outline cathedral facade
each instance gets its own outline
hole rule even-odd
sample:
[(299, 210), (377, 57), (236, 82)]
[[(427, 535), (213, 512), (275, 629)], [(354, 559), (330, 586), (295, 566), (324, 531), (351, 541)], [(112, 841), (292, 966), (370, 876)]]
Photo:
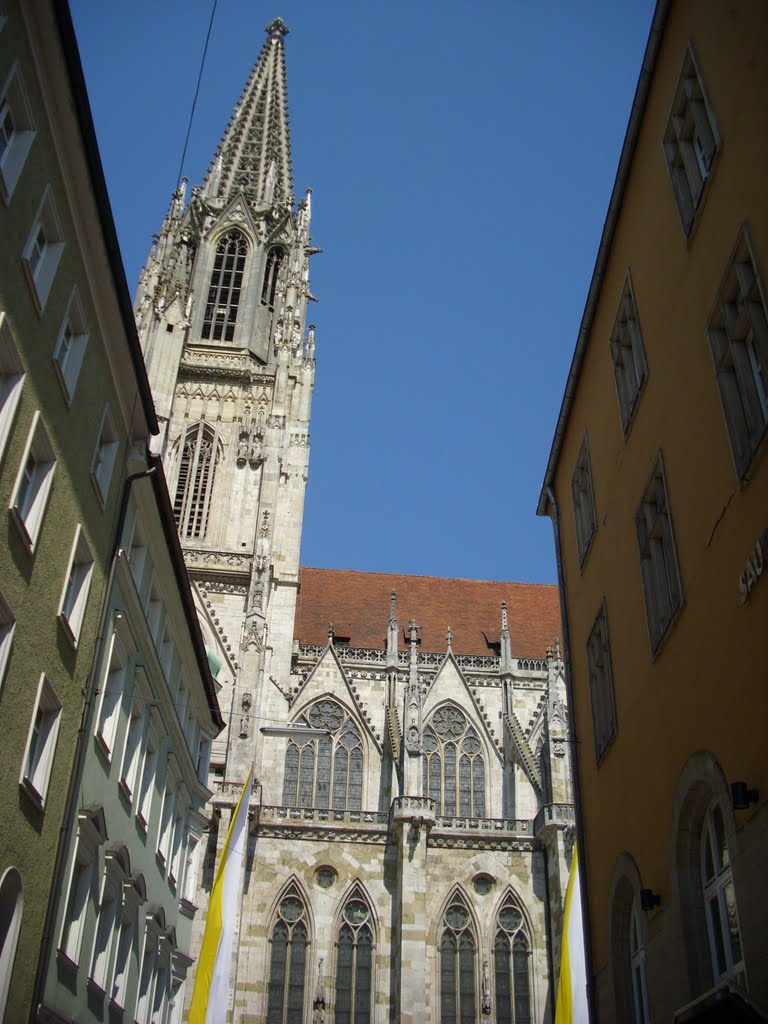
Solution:
[(299, 560), (315, 366), (315, 328), (308, 324), (311, 194), (294, 203), (286, 97), (285, 25), (275, 20), (203, 183), (186, 195), (186, 183), (176, 192), (139, 283), (135, 312), (163, 436), (163, 460), (206, 646), (218, 669), (219, 699), (228, 727), (213, 745), (209, 786), (214, 794), (206, 849), (198, 867), (197, 947), (201, 940), (210, 885), (235, 802), (250, 767), (254, 768), (249, 835), (230, 982), (231, 1020), (239, 1024), (313, 1022), (542, 1022), (552, 1019), (573, 808), (557, 590), (549, 587), (300, 568)]

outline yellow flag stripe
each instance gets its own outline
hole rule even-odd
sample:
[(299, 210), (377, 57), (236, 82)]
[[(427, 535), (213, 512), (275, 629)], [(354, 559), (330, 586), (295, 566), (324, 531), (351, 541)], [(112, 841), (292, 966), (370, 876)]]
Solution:
[(223, 924), (223, 883), (226, 866), (229, 858), (231, 838), (240, 813), (241, 805), (250, 788), (252, 768), (246, 779), (236, 807), (232, 815), (227, 835), (211, 893), (205, 930), (197, 967), (189, 1015), (189, 1024), (206, 1024), (208, 997), (219, 947)]
[(576, 845), (574, 844), (572, 863), (567, 887), (562, 934), (560, 972), (557, 995), (555, 1020), (557, 1024), (570, 1024), (573, 1018), (572, 973), (571, 969), (569, 943), (569, 933), (574, 886), (578, 883), (578, 854)]

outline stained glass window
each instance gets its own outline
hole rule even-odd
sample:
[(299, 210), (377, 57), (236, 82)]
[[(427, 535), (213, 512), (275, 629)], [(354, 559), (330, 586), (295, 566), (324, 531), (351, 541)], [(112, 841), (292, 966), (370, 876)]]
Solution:
[(283, 798), (283, 805), (293, 806), (359, 810), (362, 805), (363, 759), (362, 743), (358, 727), (343, 708), (334, 700), (325, 698), (312, 706), (306, 715), (299, 718), (299, 724), (329, 731), (330, 735), (306, 739), (289, 739), (286, 753)]
[(234, 229), (223, 236), (217, 244), (213, 269), (204, 316), (202, 335), (204, 339), (231, 341), (233, 339), (242, 286), (243, 275), (248, 247), (247, 240), (240, 230)]
[(530, 977), (530, 945), (525, 931), (523, 915), (510, 895), (505, 901), (498, 915), (497, 930), (494, 945), (494, 962), (496, 1009), (496, 1024), (528, 1024), (532, 1021)]
[(181, 536), (186, 539), (204, 539), (208, 523), (214, 479), (219, 454), (213, 429), (203, 421), (188, 429), (181, 445), (178, 473), (174, 501), (174, 515)]
[(483, 816), (485, 812), (485, 777), (481, 743), (475, 731), (459, 708), (448, 704), (436, 710), (425, 730), (423, 772), (425, 794), (435, 801), (437, 813), (449, 816)]
[(304, 992), (308, 938), (305, 906), (297, 893), (291, 892), (282, 900), (278, 909), (278, 918), (272, 931), (268, 996), (267, 1024), (302, 1024), (304, 1017)]
[(475, 969), (476, 946), (469, 913), (461, 898), (457, 896), (449, 906), (444, 917), (444, 928), (440, 943), (440, 1024), (475, 1024), (477, 1017), (477, 1007)]
[(337, 942), (336, 994), (335, 1024), (370, 1024), (371, 1016), (372, 969), (373, 935), (368, 907), (359, 894), (354, 893), (343, 909), (343, 920)]

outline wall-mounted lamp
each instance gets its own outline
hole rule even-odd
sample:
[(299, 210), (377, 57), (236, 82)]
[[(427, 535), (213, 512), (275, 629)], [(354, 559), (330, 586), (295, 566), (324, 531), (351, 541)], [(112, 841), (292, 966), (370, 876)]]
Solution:
[(640, 902), (641, 908), (644, 912), (648, 912), (653, 909), (660, 906), (661, 900), (660, 895), (649, 889), (642, 889), (640, 892)]
[(732, 803), (734, 810), (746, 810), (752, 804), (758, 802), (759, 797), (759, 793), (758, 789), (749, 788), (746, 782), (741, 781), (731, 782), (731, 789)]

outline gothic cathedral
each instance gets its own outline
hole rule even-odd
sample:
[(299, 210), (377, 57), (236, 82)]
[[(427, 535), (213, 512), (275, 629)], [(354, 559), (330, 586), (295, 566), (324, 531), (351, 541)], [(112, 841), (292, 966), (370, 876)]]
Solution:
[(214, 794), (206, 855), (200, 859), (197, 928), (198, 949), (214, 867), (237, 795), (252, 764), (254, 768), (248, 847), (229, 992), (232, 1021), (238, 1024), (382, 1024), (397, 1021), (454, 1024), (517, 1024), (552, 1021), (573, 817), (557, 588), (301, 568), (299, 562), (315, 362), (315, 328), (308, 323), (311, 193), (295, 204), (292, 185), (284, 52), (287, 29), (278, 19), (267, 28), (267, 38), (201, 187), (177, 190), (140, 279), (135, 312), (163, 436), (164, 463), (185, 557), (228, 728), (213, 746), (209, 785)]

